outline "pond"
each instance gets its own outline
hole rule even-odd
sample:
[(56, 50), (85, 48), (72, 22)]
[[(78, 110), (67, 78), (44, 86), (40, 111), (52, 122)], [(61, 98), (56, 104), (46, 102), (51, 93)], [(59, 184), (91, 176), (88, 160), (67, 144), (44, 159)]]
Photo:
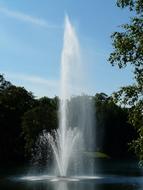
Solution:
[(101, 163), (97, 163), (101, 166), (96, 170), (96, 175), (92, 176), (81, 176), (75, 177), (77, 176), (66, 178), (62, 178), (49, 176), (46, 174), (29, 174), (28, 169), (26, 168), (19, 168), (15, 169), (15, 168), (11, 169), (1, 168), (0, 173), (1, 171), (0, 180), (0, 190), (142, 190), (143, 188), (143, 177), (141, 171), (138, 167), (137, 162), (122, 162), (105, 161)]

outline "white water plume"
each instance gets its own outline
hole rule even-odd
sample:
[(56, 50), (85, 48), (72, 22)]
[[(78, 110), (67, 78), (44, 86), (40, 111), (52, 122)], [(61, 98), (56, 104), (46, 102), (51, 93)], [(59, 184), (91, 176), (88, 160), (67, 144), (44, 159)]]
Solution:
[(61, 87), (60, 85), (61, 92), (60, 97), (59, 120), (59, 128), (51, 133), (43, 133), (44, 139), (49, 143), (47, 144), (51, 146), (55, 161), (55, 166), (52, 167), (57, 171), (55, 175), (64, 177), (74, 175), (88, 174), (92, 175), (93, 174), (92, 170), (94, 169), (91, 159), (87, 157), (84, 153), (88, 151), (92, 151), (94, 144), (94, 128), (93, 121), (94, 115), (92, 99), (91, 97), (82, 94), (84, 89), (81, 90), (82, 73), (82, 69), (80, 48), (77, 36), (74, 28), (71, 24), (69, 19), (66, 15), (65, 22), (65, 26), (63, 47), (61, 59)]

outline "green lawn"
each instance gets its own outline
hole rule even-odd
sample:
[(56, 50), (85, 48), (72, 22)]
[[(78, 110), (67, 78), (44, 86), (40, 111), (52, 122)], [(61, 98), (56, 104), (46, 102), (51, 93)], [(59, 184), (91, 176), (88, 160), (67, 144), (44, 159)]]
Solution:
[(111, 157), (106, 154), (102, 152), (85, 152), (83, 153), (92, 158), (99, 158), (108, 159)]

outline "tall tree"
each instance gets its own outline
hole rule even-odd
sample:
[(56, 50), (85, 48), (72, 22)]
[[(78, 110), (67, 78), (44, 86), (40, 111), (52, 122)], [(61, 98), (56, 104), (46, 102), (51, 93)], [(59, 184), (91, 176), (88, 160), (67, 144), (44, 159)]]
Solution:
[(21, 123), (22, 117), (24, 113), (25, 112), (33, 106), (34, 102), (33, 95), (25, 90), (24, 88), (11, 85), (7, 85), (9, 86), (7, 87), (0, 92), (0, 156), (0, 161), (4, 162), (8, 164), (9, 163), (20, 162), (24, 160), (23, 151), (24, 144), (24, 140), (21, 135), (22, 131), (21, 127)]
[(115, 159), (123, 158), (127, 158), (132, 156), (131, 152), (128, 151), (128, 142), (131, 141), (136, 134), (134, 128), (127, 122), (128, 118), (128, 109), (119, 107), (118, 105), (114, 103), (112, 97), (108, 96), (104, 93), (97, 93), (94, 97), (95, 106), (96, 122), (96, 142), (97, 150), (103, 152), (107, 153), (111, 158), (117, 158)]
[(57, 97), (53, 98), (44, 97), (37, 100), (36, 106), (34, 108), (30, 109), (23, 115), (22, 124), (23, 135), (25, 139), (25, 151), (27, 156), (30, 157), (31, 157), (31, 152), (32, 154), (34, 153), (33, 151), (35, 147), (36, 142), (40, 134), (42, 134), (43, 130), (49, 132), (50, 132), (58, 127), (58, 112), (57, 114), (58, 108), (58, 101)]
[(0, 75), (0, 93), (5, 89), (9, 87), (10, 85), (11, 87), (11, 83), (10, 82), (5, 80), (4, 76), (1, 74)]
[(118, 65), (119, 68), (123, 68), (127, 66), (127, 65), (131, 65), (133, 70), (134, 78), (135, 79), (133, 84), (128, 86), (123, 87), (117, 92), (114, 95), (115, 100), (122, 104), (130, 107), (129, 121), (136, 129), (138, 133), (138, 138), (132, 141), (131, 146), (134, 150), (141, 160), (143, 160), (143, 0), (117, 0), (117, 6), (121, 8), (129, 7), (127, 8), (134, 13), (129, 23), (127, 24), (122, 25), (122, 32), (114, 32), (112, 36), (114, 50), (113, 51), (110, 55), (109, 60), (112, 65)]

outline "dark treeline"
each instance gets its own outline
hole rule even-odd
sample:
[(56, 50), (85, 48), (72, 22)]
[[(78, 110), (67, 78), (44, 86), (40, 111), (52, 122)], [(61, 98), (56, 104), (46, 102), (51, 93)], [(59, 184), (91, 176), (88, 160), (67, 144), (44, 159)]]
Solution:
[[(44, 130), (50, 132), (58, 127), (58, 109), (59, 101), (58, 97), (52, 98), (45, 97), (38, 99), (35, 98), (32, 93), (27, 91), (25, 88), (12, 85), (12, 84), (4, 79), (3, 75), (0, 75), (0, 163), (5, 164), (20, 164), (27, 163), (31, 158), (31, 151), (34, 147), (38, 137), (40, 133)], [(132, 141), (136, 137), (136, 133), (134, 129), (128, 122), (128, 109), (120, 107), (113, 102), (112, 98), (103, 93), (99, 93), (92, 97), (94, 104), (94, 109), (96, 133), (95, 132), (96, 140), (96, 151), (100, 151), (105, 153), (114, 159), (121, 159), (131, 158), (135, 155), (129, 151), (128, 143)]]

